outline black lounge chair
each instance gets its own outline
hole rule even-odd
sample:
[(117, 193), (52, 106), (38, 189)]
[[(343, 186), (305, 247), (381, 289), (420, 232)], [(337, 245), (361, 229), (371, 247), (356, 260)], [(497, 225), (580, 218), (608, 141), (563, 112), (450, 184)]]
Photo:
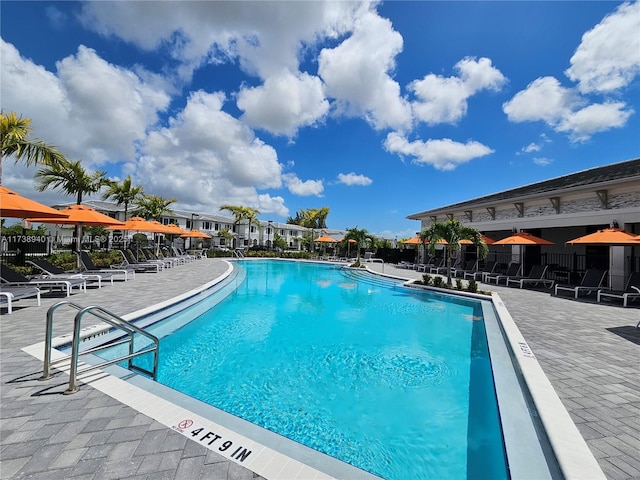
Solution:
[(158, 263), (140, 262), (138, 261), (130, 250), (125, 249), (123, 250), (119, 250), (123, 257), (124, 261), (123, 263), (130, 269), (138, 273), (153, 272), (157, 273), (161, 271), (164, 265)]
[(464, 279), (471, 278), (477, 281), (480, 280), (485, 282), (485, 277), (489, 275), (494, 274), (497, 266), (497, 261), (490, 261), (485, 263), (485, 264), (481, 270), (465, 271), (464, 275)]
[(496, 285), (499, 285), (502, 281), (506, 282), (509, 277), (516, 277), (520, 273), (522, 265), (517, 262), (513, 262), (509, 264), (506, 273), (495, 273), (485, 276), (483, 281), (486, 283), (490, 283), (494, 281)]
[(77, 287), (80, 291), (86, 291), (86, 279), (75, 277), (70, 277), (57, 279), (35, 278), (31, 279), (16, 271), (6, 265), (2, 264), (0, 267), (0, 279), (7, 285), (3, 285), (3, 290), (5, 286), (28, 286), (37, 287), (41, 289), (45, 288), (51, 290), (59, 288), (65, 292), (67, 297), (69, 297), (73, 287)]
[(451, 273), (452, 277), (464, 277), (467, 272), (473, 272), (477, 271), (478, 261), (475, 259), (471, 259), (466, 262), (463, 268), (452, 268)]
[(620, 290), (602, 289), (598, 290), (597, 299), (598, 303), (603, 299), (622, 299), (623, 303), (623, 307), (627, 307), (629, 300), (635, 300), (640, 298), (640, 272), (629, 274), (624, 290)]
[(93, 262), (87, 251), (81, 251), (76, 253), (79, 257), (80, 263), (86, 272), (91, 273), (101, 273), (122, 274), (124, 277), (124, 281), (128, 281), (128, 276), (131, 275), (134, 279), (135, 275), (135, 271), (132, 269), (122, 265), (111, 265), (109, 269), (101, 268), (97, 267)]
[(536, 286), (540, 284), (548, 288), (552, 288), (555, 282), (552, 280), (544, 278), (548, 268), (548, 266), (534, 265), (531, 270), (528, 276), (519, 276), (507, 278), (506, 286), (510, 286), (511, 284), (518, 285), (522, 289), (527, 284), (532, 284)]
[(20, 299), (37, 297), (37, 305), (41, 306), (41, 297), (39, 288), (31, 286), (18, 286), (0, 285), (0, 306), (7, 306), (7, 314), (11, 314), (13, 311), (13, 302)]
[(56, 279), (68, 277), (84, 278), (89, 282), (97, 281), (98, 288), (102, 288), (102, 280), (109, 280), (113, 286), (113, 273), (90, 273), (86, 272), (82, 273), (78, 273), (70, 271), (65, 271), (55, 265), (44, 259), (35, 259), (27, 260), (27, 262), (40, 270), (46, 278), (51, 278)]
[(555, 284), (555, 295), (557, 296), (559, 291), (569, 291), (573, 292), (576, 299), (579, 297), (580, 293), (584, 292), (588, 295), (593, 291), (599, 290), (607, 275), (608, 271), (601, 269), (587, 269), (579, 285), (571, 285)]

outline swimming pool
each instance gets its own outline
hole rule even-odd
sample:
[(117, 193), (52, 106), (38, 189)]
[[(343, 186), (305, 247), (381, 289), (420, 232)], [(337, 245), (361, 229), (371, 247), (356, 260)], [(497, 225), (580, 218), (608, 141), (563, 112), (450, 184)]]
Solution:
[[(159, 382), (270, 430), (384, 478), (508, 478), (505, 454), (480, 301), (407, 289), (398, 282), (355, 277), (348, 271), (335, 266), (269, 260), (244, 262), (246, 277), (223, 302), (162, 339)], [(160, 324), (147, 328), (152, 332), (167, 329)]]

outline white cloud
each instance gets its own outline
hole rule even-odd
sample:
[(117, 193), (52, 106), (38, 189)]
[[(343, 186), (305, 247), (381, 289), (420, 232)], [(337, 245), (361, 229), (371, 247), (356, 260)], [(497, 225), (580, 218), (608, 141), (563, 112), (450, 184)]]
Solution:
[(469, 141), (466, 143), (461, 143), (448, 139), (429, 140), (425, 142), (419, 141), (410, 142), (403, 136), (396, 132), (392, 132), (387, 137), (384, 144), (385, 148), (391, 153), (396, 153), (405, 156), (413, 157), (413, 163), (424, 164), (428, 164), (439, 170), (453, 170), (458, 166), (474, 159), (488, 155), (494, 152), (492, 149), (476, 141)]
[(403, 40), (400, 34), (393, 29), (389, 20), (383, 18), (372, 12), (367, 12), (355, 21), (352, 35), (334, 48), (326, 48), (321, 51), (318, 60), (318, 71), (325, 84), (326, 95), (337, 100), (337, 112), (352, 116), (362, 116), (376, 129), (392, 128), (397, 129), (409, 128), (411, 121), (410, 105), (400, 94), (400, 85), (389, 76), (395, 67), (395, 57), (402, 51)]
[(557, 130), (561, 132), (568, 132), (572, 141), (587, 141), (593, 134), (615, 128), (623, 126), (634, 111), (630, 109), (625, 110), (626, 104), (619, 102), (607, 102), (602, 104), (592, 104), (582, 109), (565, 116), (557, 126)]
[(533, 162), (537, 165), (542, 166), (546, 166), (552, 163), (554, 161), (553, 160), (548, 158), (542, 157), (537, 157), (533, 159)]
[(503, 110), (507, 115), (510, 121), (516, 122), (533, 121), (543, 121), (556, 131), (568, 133), (571, 141), (587, 141), (593, 134), (614, 128), (623, 126), (634, 111), (621, 102), (608, 102), (601, 104), (586, 105), (586, 100), (578, 96), (574, 90), (562, 87), (556, 78), (550, 77), (544, 77), (536, 80), (527, 86), (525, 90), (519, 92), (509, 101), (503, 104)]
[(538, 144), (534, 143), (530, 143), (530, 144), (522, 148), (522, 151), (526, 153), (536, 152), (541, 150), (541, 146)]
[(283, 174), (283, 180), (290, 192), (296, 195), (303, 196), (309, 196), (313, 195), (321, 197), (324, 190), (324, 186), (322, 180), (312, 180), (302, 181), (294, 174)]
[(136, 154), (136, 143), (144, 139), (148, 128), (157, 121), (159, 112), (166, 108), (170, 98), (165, 92), (147, 84), (132, 72), (108, 63), (96, 55), (94, 50), (80, 46), (76, 55), (67, 57), (56, 63), (57, 75), (21, 57), (13, 46), (2, 41), (2, 100), (4, 109), (17, 112), (32, 120), (32, 125), (39, 138), (55, 145), (69, 158), (83, 160), (90, 164), (97, 165), (109, 161), (134, 159)]
[(480, 91), (485, 89), (498, 91), (507, 80), (499, 70), (492, 66), (491, 60), (486, 58), (476, 59), (467, 57), (457, 63), (454, 68), (458, 73), (459, 77), (444, 77), (432, 74), (426, 75), (423, 79), (414, 81), (408, 85), (408, 89), (414, 92), (418, 100), (412, 103), (412, 108), (417, 119), (431, 125), (443, 123), (455, 123), (467, 114), (467, 99)]
[(315, 124), (325, 116), (329, 108), (329, 103), (324, 96), (322, 83), (319, 78), (305, 74), (295, 75), (285, 71), (282, 75), (269, 77), (262, 86), (250, 88), (242, 88), (238, 94), (237, 107), (244, 111), (242, 118), (249, 126), (266, 130), (276, 135), (294, 136), (299, 128)]
[(616, 11), (606, 17), (597, 25), (583, 35), (581, 43), (570, 60), (571, 66), (565, 72), (569, 79), (578, 83), (579, 90), (584, 93), (596, 92), (600, 93), (613, 91), (626, 86), (640, 73), (640, 20), (640, 2), (636, 1), (632, 3), (625, 3), (619, 6)]
[(222, 110), (225, 99), (224, 94), (199, 91), (191, 94), (184, 110), (170, 120), (169, 127), (150, 132), (148, 139), (142, 147), (145, 153), (138, 163), (136, 176), (145, 180), (145, 190), (176, 198), (187, 205), (198, 206), (197, 210), (211, 209), (222, 204), (241, 204), (254, 207), (285, 209), (280, 198), (258, 193), (258, 189), (282, 187), (281, 167), (274, 149), (256, 137), (248, 127)]
[(510, 121), (516, 122), (533, 121), (544, 121), (553, 126), (563, 117), (567, 115), (579, 104), (580, 100), (572, 90), (562, 87), (557, 79), (550, 77), (541, 77), (529, 84), (526, 89), (519, 92), (509, 101), (503, 104), (503, 110), (507, 115)]
[(372, 179), (364, 175), (360, 175), (353, 172), (346, 174), (342, 173), (338, 174), (338, 182), (350, 186), (367, 186), (373, 183)]

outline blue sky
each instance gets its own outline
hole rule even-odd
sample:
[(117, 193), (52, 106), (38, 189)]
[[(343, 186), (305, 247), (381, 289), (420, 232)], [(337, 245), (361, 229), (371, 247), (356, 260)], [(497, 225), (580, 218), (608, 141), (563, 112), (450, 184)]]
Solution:
[[(88, 169), (105, 169), (112, 178), (131, 176), (149, 193), (179, 200), (174, 208), (218, 214), (220, 204), (248, 205), (261, 211), (261, 220), (284, 221), (301, 209), (329, 206), (328, 227), (342, 230), (356, 226), (389, 238), (411, 237), (420, 227), (406, 215), (601, 165), (628, 160), (640, 156), (640, 2), (343, 2), (30, 2), (1, 2), (1, 108), (32, 119), (33, 135), (56, 146), (71, 160), (81, 159)], [(33, 181), (35, 169), (4, 160), (3, 185), (48, 204), (73, 201), (55, 192), (36, 193)]]

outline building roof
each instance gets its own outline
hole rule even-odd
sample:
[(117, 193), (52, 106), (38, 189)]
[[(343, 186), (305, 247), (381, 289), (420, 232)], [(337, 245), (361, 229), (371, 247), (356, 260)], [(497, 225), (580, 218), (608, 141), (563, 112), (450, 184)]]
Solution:
[(598, 184), (604, 184), (621, 180), (630, 180), (636, 178), (640, 180), (640, 158), (594, 168), (540, 182), (535, 183), (457, 203), (410, 215), (406, 218), (415, 219), (430, 212), (446, 210), (461, 210), (466, 207), (477, 206), (478, 204), (493, 203), (513, 200), (518, 198), (541, 195), (562, 190), (577, 189), (581, 187), (592, 187)]

